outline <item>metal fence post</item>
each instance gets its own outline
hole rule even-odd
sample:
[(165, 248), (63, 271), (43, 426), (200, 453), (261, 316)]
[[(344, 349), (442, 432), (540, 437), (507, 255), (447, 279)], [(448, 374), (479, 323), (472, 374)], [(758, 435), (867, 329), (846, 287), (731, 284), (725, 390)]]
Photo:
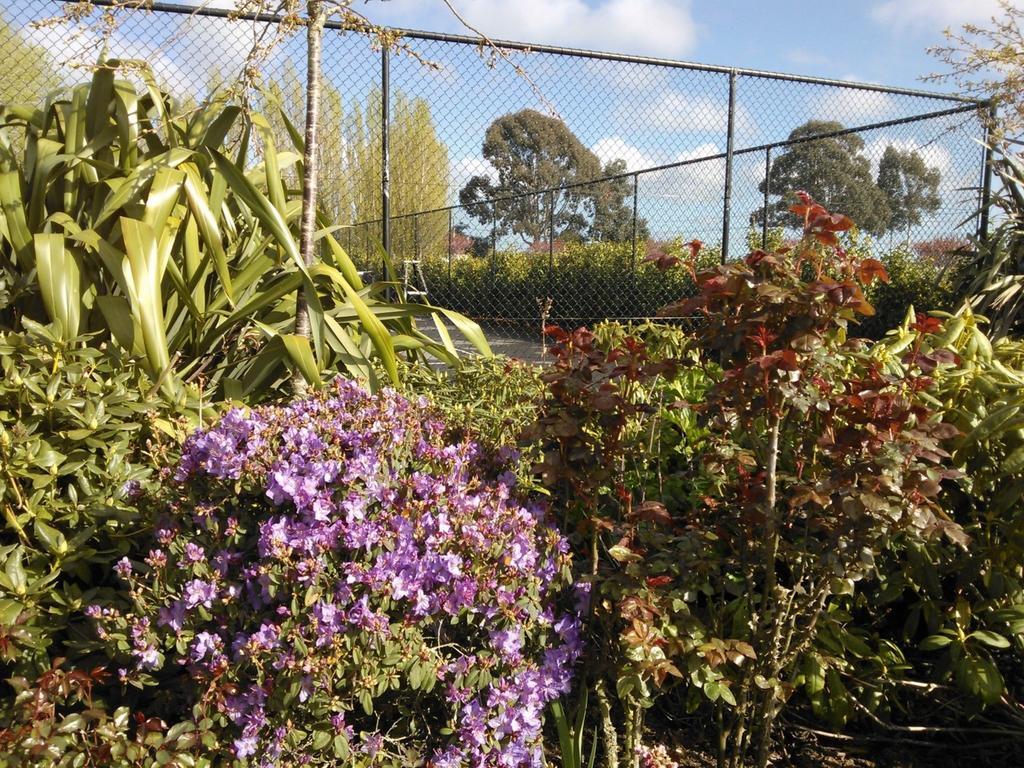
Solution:
[(768, 226), (768, 215), (769, 199), (771, 192), (770, 176), (771, 164), (771, 146), (765, 148), (765, 172), (763, 202), (762, 230), (761, 247), (765, 251), (767, 248)]
[(421, 250), (420, 235), (419, 218), (418, 214), (413, 216), (414, 240), (414, 258), (418, 260), (421, 258)]
[[(382, 247), (387, 255), (391, 256), (390, 186), (390, 137), (389, 133), (390, 123), (390, 61), (388, 45), (383, 45), (381, 53), (381, 197), (382, 211), (381, 234)], [(382, 261), (382, 273), (387, 279), (386, 261)]]
[(632, 238), (631, 261), (631, 276), (635, 278), (638, 243), (638, 189), (639, 173), (635, 173), (633, 177), (633, 195), (632, 218)]
[(997, 118), (997, 108), (994, 100), (990, 100), (988, 104), (988, 123), (985, 127), (985, 139), (983, 157), (983, 170), (978, 237), (979, 242), (984, 243), (988, 241), (989, 219), (989, 209), (991, 204), (992, 166), (991, 126)]
[(492, 212), (491, 245), (491, 270), (492, 276), (496, 273), (497, 254), (497, 237), (496, 230), (497, 204), (495, 201), (492, 205)]
[(730, 228), (733, 165), (736, 80), (736, 70), (732, 69), (729, 74), (728, 108), (727, 121), (727, 140), (725, 164), (725, 173), (723, 203), (723, 219), (721, 257), (723, 263), (728, 259)]
[(451, 280), (452, 274), (453, 239), (453, 209), (449, 208), (448, 213), (448, 231), (447, 244), (448, 266), (448, 279)]
[(554, 222), (554, 191), (548, 191), (548, 243), (548, 286), (549, 292), (553, 277), (553, 260), (555, 233)]

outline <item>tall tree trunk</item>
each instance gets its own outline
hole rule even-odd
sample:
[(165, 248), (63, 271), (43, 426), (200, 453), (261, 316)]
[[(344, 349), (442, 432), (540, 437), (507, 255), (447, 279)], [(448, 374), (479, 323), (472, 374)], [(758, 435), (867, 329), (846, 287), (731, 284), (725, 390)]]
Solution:
[[(326, 18), (326, 12), (323, 0), (307, 0), (307, 46), (304, 166), (300, 234), (300, 253), (305, 266), (314, 265), (316, 255), (314, 237), (316, 229), (316, 214), (318, 198), (318, 144), (321, 90), (322, 39)], [(295, 335), (310, 337), (310, 323), (305, 286), (299, 292), (296, 303), (295, 324)], [(293, 377), (293, 386), (300, 390), (304, 384), (300, 373), (296, 372)]]

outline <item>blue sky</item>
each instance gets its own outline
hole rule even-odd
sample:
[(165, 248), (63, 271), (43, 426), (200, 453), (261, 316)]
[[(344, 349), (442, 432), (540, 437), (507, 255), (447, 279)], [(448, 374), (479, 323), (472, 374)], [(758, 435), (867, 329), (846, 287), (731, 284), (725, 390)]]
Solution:
[[(691, 60), (702, 62), (870, 81), (908, 87), (923, 87), (918, 78), (936, 69), (935, 61), (924, 52), (927, 47), (941, 42), (944, 28), (988, 19), (999, 10), (995, 0), (721, 0), (453, 0), (457, 8), (483, 32), (491, 36)], [(460, 26), (440, 0), (375, 0), (355, 6), (374, 18), (398, 26), (459, 32)]]

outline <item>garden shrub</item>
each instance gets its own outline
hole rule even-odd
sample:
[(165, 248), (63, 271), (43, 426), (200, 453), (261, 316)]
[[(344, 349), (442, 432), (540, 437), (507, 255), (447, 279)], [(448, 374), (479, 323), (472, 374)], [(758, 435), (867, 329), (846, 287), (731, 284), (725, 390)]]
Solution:
[(569, 332), (551, 326), (553, 363), (543, 376), (548, 388), (533, 427), (523, 436), (543, 454), (534, 469), (540, 482), (551, 494), (576, 552), (577, 566), (596, 593), (587, 633), (593, 636), (585, 684), (593, 690), (599, 716), (604, 763), (616, 767), (620, 751), (635, 763), (641, 745), (642, 711), (632, 698), (617, 709), (607, 682), (624, 679), (616, 672), (638, 660), (619, 643), (620, 619), (629, 622), (627, 604), (607, 588), (613, 575), (608, 571), (627, 550), (638, 524), (661, 517), (665, 506), (655, 498), (677, 495), (691, 457), (689, 447), (699, 430), (693, 413), (684, 404), (700, 399), (708, 380), (704, 372), (685, 358), (650, 354), (648, 344), (657, 352), (687, 351), (677, 329), (645, 324), (632, 332), (609, 323), (593, 333), (584, 328)]
[(74, 644), (89, 636), (83, 624), (80, 609), (114, 590), (112, 564), (129, 551), (131, 539), (145, 527), (132, 498), (152, 477), (149, 454), (173, 450), (184, 431), (175, 415), (153, 391), (153, 383), (132, 363), (115, 352), (82, 345), (81, 340), (62, 341), (52, 328), (23, 320), (25, 331), (0, 333), (0, 502), (5, 522), (0, 539), (0, 657), (7, 673), (32, 677), (50, 667), (50, 656), (68, 656)]
[[(550, 271), (547, 252), (507, 251), (479, 257), (459, 254), (449, 262), (445, 255), (424, 256), (424, 272), (431, 301), (474, 316), (505, 318), (523, 323), (532, 332), (535, 320), (541, 316), (538, 299), (552, 298), (549, 320), (562, 324), (580, 325), (606, 319), (654, 318), (663, 306), (697, 290), (687, 270), (659, 271), (658, 258), (682, 257), (687, 248), (677, 240), (664, 249), (641, 249), (634, 268), (630, 243), (570, 243), (555, 251)], [(876, 314), (860, 319), (856, 334), (876, 340), (900, 323), (910, 305), (929, 310), (951, 310), (957, 304), (956, 269), (918, 253), (905, 244), (888, 249), (864, 236), (844, 236), (842, 245), (862, 258), (877, 258), (886, 268), (890, 282), (876, 281), (866, 291)], [(707, 269), (720, 261), (720, 250), (704, 247), (700, 250), (698, 269)], [(788, 244), (781, 229), (770, 230), (767, 250), (777, 250)], [(751, 250), (760, 249), (760, 231), (747, 237)]]
[[(652, 258), (684, 254), (685, 246), (677, 242), (648, 255), (643, 244), (634, 258), (631, 243), (598, 242), (594, 243), (569, 243), (554, 253), (550, 266), (547, 252), (502, 251), (485, 257), (459, 256), (450, 261), (444, 256), (427, 256), (423, 265), (431, 302), (471, 315), (526, 320), (539, 318), (538, 300), (552, 299), (550, 317), (553, 321), (581, 323), (611, 318), (639, 318), (653, 316), (661, 306), (676, 298), (693, 292), (693, 283), (682, 270), (666, 276), (660, 272)], [(703, 264), (715, 263), (721, 256), (717, 250), (705, 247), (699, 256)]]
[(435, 766), (537, 764), (545, 704), (567, 690), (582, 641), (576, 616), (555, 605), (568, 583), (568, 548), (540, 505), (522, 502), (507, 468), (508, 450), (492, 456), (468, 440), (449, 441), (447, 429), (422, 400), (410, 401), (390, 391), (370, 396), (354, 383), (340, 381), (329, 390), (286, 406), (230, 411), (216, 426), (191, 437), (158, 505), (165, 518), (157, 524), (152, 549), (141, 559), (121, 561), (116, 568), (128, 587), (131, 606), (95, 606), (89, 611), (129, 685), (161, 685), (161, 691), (182, 691), (196, 721), (211, 719), (237, 758), (313, 764), (415, 763), (429, 758)]
[(875, 574), (864, 586), (859, 600), (837, 599), (837, 615), (843, 616), (862, 641), (822, 648), (823, 670), (841, 679), (857, 702), (859, 712), (831, 711), (831, 685), (822, 689), (822, 704), (839, 724), (855, 714), (898, 718), (901, 722), (962, 725), (986, 710), (988, 738), (1020, 739), (1022, 729), (1015, 715), (1024, 697), (1024, 681), (1020, 674), (1024, 657), (1024, 473), (1024, 369), (1024, 344), (1006, 339), (993, 342), (984, 334), (984, 321), (963, 307), (957, 314), (940, 317), (913, 314), (872, 351), (896, 376), (915, 376), (929, 383), (918, 395), (956, 429), (943, 443), (951, 455), (948, 463), (963, 474), (954, 482), (945, 482), (941, 502), (970, 538), (967, 549), (940, 540), (914, 543), (896, 539), (877, 557)]
[[(600, 713), (605, 759), (613, 766), (621, 754), (635, 766), (644, 710), (675, 688), (689, 710), (701, 709), (716, 726), (720, 761), (732, 766), (768, 763), (774, 722), (795, 691), (813, 698), (821, 691), (820, 658), (815, 642), (835, 594), (856, 592), (892, 538), (924, 543), (945, 535), (958, 546), (965, 541), (961, 528), (944, 514), (937, 500), (942, 481), (951, 477), (941, 443), (956, 431), (916, 396), (929, 384), (923, 377), (893, 376), (847, 332), (857, 318), (872, 314), (865, 290), (886, 272), (882, 264), (838, 247), (838, 234), (852, 225), (805, 198), (796, 209), (806, 222), (805, 238), (798, 244), (700, 272), (690, 267), (699, 295), (667, 308), (666, 314), (703, 317), (694, 346), (703, 378), (693, 377), (690, 397), (662, 400), (657, 381), (676, 381), (692, 362), (651, 356), (642, 341), (627, 335), (610, 353), (596, 348), (588, 331), (556, 332), (556, 359), (535, 433), (546, 454), (538, 475), (584, 535), (578, 538), (580, 565), (594, 582), (594, 614), (589, 618), (596, 656), (588, 670)], [(655, 450), (665, 411), (689, 411), (689, 422), (673, 431), (684, 437)], [(621, 723), (627, 743), (620, 751), (615, 719)]]
[(523, 429), (534, 418), (536, 402), (543, 392), (539, 366), (504, 357), (482, 358), (467, 358), (456, 368), (435, 368), (409, 363), (402, 371), (403, 390), (415, 395), (426, 396), (451, 428), (459, 430), (472, 440), (491, 446), (516, 445)]
[(889, 282), (877, 281), (867, 289), (867, 297), (875, 311), (873, 316), (861, 320), (856, 333), (871, 339), (880, 339), (888, 332), (901, 324), (909, 308), (914, 307), (928, 311), (951, 311), (957, 302), (954, 270), (938, 264), (934, 261), (911, 252), (905, 244), (883, 254), (880, 259), (888, 274)]
[[(145, 61), (99, 60), (87, 81), (60, 88), (31, 104), (0, 104), (0, 169), (5, 183), (0, 215), (0, 327), (13, 328), (21, 317), (54, 324), (65, 338), (84, 336), (89, 344), (117, 347), (140, 363), (172, 401), (198, 397), (255, 402), (282, 396), (300, 378), (319, 385), (324, 372), (346, 371), (351, 377), (370, 378), (376, 364), (394, 385), (399, 346), (447, 363), (457, 357), (454, 346), (441, 344), (418, 329), (416, 318), (445, 317), (481, 355), (490, 352), (476, 323), (437, 308), (411, 307), (395, 301), (384, 283), (366, 284), (336, 238), (327, 211), (317, 211), (323, 259), (306, 269), (300, 257), (297, 209), (302, 186), (267, 120), (228, 88), (188, 107), (160, 88)], [(294, 333), (297, 289), (306, 295), (311, 326), (306, 336)], [(303, 149), (286, 133), (285, 145), (301, 154)], [(259, 145), (258, 154), (238, 149)]]
[(97, 765), (125, 768), (155, 768), (161, 766), (204, 768), (213, 764), (203, 753), (209, 754), (216, 743), (212, 733), (204, 729), (210, 722), (184, 722), (168, 727), (160, 718), (148, 717), (122, 705), (108, 712), (96, 697), (98, 690), (106, 686), (111, 674), (104, 667), (67, 671), (56, 665), (31, 684), (22, 677), (10, 680), (17, 693), (11, 707), (13, 718), (0, 732), (0, 764), (12, 768), (74, 768)]

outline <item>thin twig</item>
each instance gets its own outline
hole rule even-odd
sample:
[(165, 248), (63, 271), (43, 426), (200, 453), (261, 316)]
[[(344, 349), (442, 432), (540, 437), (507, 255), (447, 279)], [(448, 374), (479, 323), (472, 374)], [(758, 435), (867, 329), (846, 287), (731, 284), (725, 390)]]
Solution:
[(557, 110), (554, 106), (544, 95), (542, 91), (526, 70), (512, 59), (507, 50), (503, 48), (469, 22), (461, 12), (456, 8), (451, 0), (441, 0), (456, 19), (468, 30), (474, 34), (489, 48), (513, 68), (514, 72), (525, 81), (552, 117), (559, 117)]

